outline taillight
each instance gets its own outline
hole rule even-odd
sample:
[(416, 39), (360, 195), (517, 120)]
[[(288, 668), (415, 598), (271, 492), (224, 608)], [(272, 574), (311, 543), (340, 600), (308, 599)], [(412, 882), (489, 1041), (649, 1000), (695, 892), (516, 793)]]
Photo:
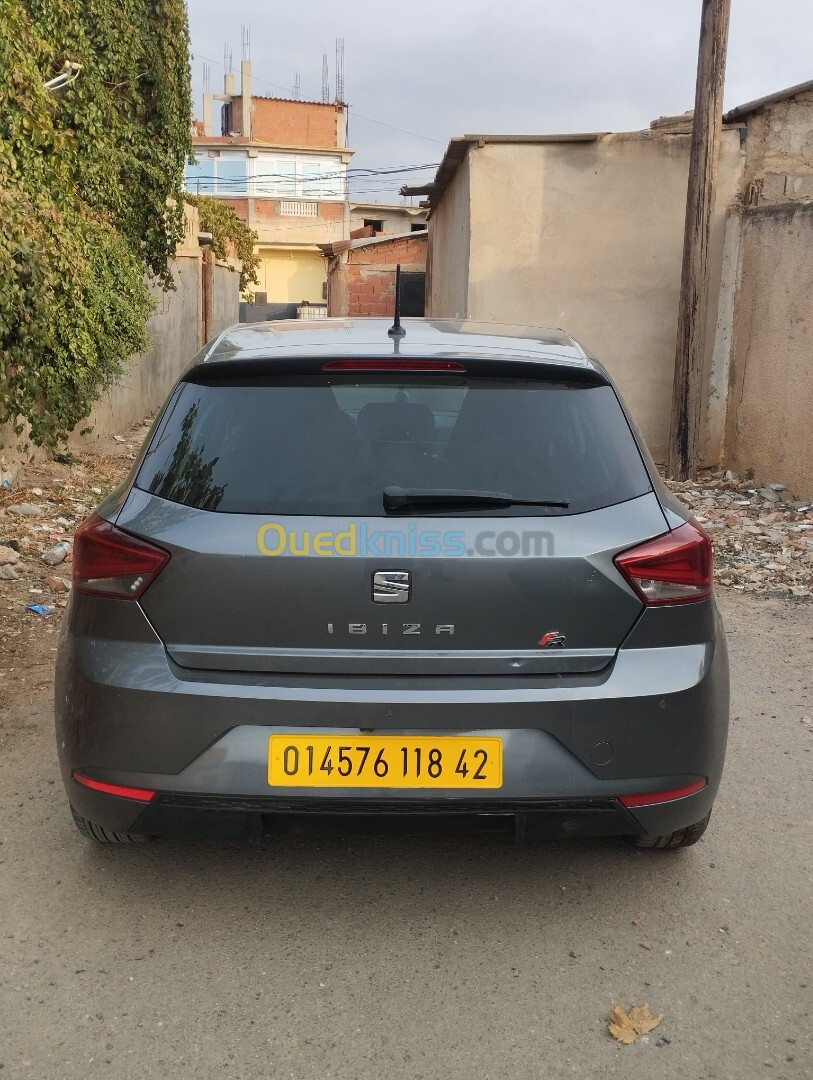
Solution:
[(712, 594), (712, 549), (710, 537), (695, 520), (691, 520), (669, 533), (616, 555), (614, 563), (647, 605), (670, 604), (701, 600)]
[(394, 371), (445, 371), (466, 372), (466, 367), (463, 363), (451, 361), (399, 358), (397, 359), (349, 359), (329, 361), (322, 365), (322, 371), (377, 371), (381, 372)]
[(80, 592), (122, 599), (138, 599), (169, 560), (170, 556), (165, 550), (123, 531), (97, 515), (93, 515), (79, 527), (75, 535), (73, 558), (73, 587)]

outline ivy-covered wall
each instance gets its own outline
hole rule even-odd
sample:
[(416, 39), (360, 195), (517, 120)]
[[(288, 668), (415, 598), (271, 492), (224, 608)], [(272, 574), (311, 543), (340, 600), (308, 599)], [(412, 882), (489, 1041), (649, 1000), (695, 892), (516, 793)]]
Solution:
[[(28, 427), (35, 444), (53, 446), (86, 417), (99, 393), (114, 382), (129, 356), (147, 346), (146, 323), (153, 306), (144, 272), (166, 287), (172, 282), (168, 261), (182, 235), (182, 172), (189, 149), (190, 101), (188, 30), (183, 0), (0, 0), (0, 361), (0, 425), (12, 421), (19, 435)], [(78, 78), (60, 91), (52, 92), (42, 85), (59, 74), (67, 60), (82, 65)]]

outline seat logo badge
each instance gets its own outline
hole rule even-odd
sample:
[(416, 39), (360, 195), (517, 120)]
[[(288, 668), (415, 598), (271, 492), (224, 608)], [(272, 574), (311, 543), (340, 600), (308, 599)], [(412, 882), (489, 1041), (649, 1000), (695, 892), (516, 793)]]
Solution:
[(372, 600), (377, 603), (405, 603), (410, 599), (411, 591), (411, 571), (397, 571), (381, 570), (373, 573), (372, 580)]
[(546, 633), (538, 640), (538, 646), (542, 648), (561, 647), (565, 647), (567, 637), (555, 630)]

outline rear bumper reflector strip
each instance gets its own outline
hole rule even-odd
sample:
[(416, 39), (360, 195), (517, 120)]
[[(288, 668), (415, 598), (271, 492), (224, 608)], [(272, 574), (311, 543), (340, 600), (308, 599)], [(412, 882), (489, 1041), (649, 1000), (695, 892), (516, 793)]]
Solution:
[(143, 802), (150, 802), (157, 794), (155, 790), (144, 789), (107, 783), (95, 780), (85, 776), (78, 772), (74, 771), (71, 776), (74, 781), (90, 789), (118, 797)]
[(650, 793), (619, 796), (619, 801), (627, 808), (646, 806), (679, 799), (695, 794), (707, 787), (707, 779), (705, 778), (685, 787)]

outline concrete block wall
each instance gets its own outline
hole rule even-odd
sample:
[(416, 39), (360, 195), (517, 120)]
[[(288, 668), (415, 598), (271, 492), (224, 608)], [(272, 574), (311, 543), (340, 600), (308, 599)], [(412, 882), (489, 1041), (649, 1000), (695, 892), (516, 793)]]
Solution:
[(726, 427), (726, 463), (739, 473), (752, 468), (758, 482), (784, 482), (799, 498), (813, 498), (813, 425), (810, 420), (813, 397), (813, 258), (813, 202), (802, 205), (759, 206), (743, 215), (736, 306), (734, 315), (731, 378)]
[(813, 92), (769, 105), (748, 120), (742, 206), (732, 213), (729, 225), (732, 254), (729, 308), (719, 323), (727, 332), (724, 350), (720, 349), (719, 368), (726, 381), (720, 385), (725, 434), (722, 458), (727, 466), (741, 473), (750, 468), (760, 483), (783, 482), (800, 498), (813, 498), (813, 428), (810, 417), (813, 394), (813, 190)]
[(746, 155), (743, 187), (746, 205), (774, 204), (804, 202), (813, 199), (813, 91), (791, 99), (774, 103), (748, 118), (744, 147)]
[[(329, 305), (329, 314), (353, 317), (376, 316), (388, 317), (394, 312), (396, 264), (400, 264), (403, 272), (424, 272), (426, 267), (427, 245), (426, 236), (419, 238), (406, 237), (354, 248), (347, 253), (347, 261), (338, 273), (344, 273), (345, 277), (343, 288), (335, 289), (332, 274), (328, 292), (335, 302)], [(335, 310), (341, 304), (344, 310)]]

